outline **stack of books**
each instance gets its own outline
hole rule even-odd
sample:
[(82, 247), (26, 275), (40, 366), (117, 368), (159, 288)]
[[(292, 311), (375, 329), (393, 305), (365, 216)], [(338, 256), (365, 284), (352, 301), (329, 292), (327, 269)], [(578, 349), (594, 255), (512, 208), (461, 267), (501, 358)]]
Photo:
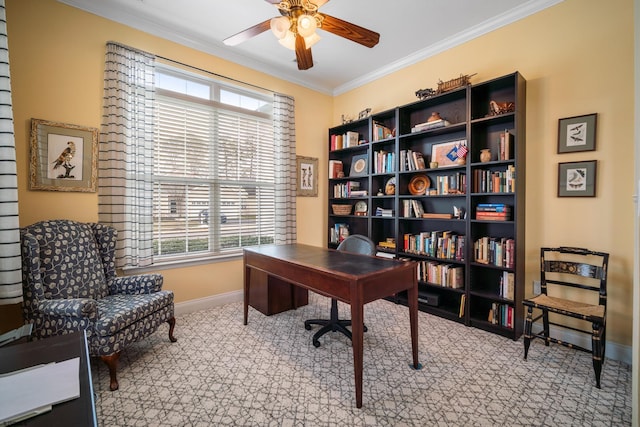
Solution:
[(449, 126), (450, 122), (446, 120), (442, 119), (437, 119), (439, 120), (430, 121), (418, 124), (411, 128), (412, 133), (439, 128)]
[(499, 221), (507, 221), (511, 219), (511, 207), (507, 205), (499, 203), (479, 203), (476, 208), (476, 220)]

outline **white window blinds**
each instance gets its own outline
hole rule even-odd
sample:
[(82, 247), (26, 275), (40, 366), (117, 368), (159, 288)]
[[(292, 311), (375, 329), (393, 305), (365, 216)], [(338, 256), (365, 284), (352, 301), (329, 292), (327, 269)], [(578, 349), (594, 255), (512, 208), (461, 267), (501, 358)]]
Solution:
[[(261, 111), (270, 110), (270, 105), (263, 98), (258, 101), (259, 111), (244, 108), (197, 96), (190, 96), (172, 91), (157, 89), (157, 126), (154, 155), (154, 256), (159, 257), (177, 257), (227, 254), (239, 251), (243, 246), (273, 243), (275, 230), (274, 130), (271, 115)], [(211, 89), (212, 99), (221, 90), (212, 82)], [(241, 97), (246, 104), (247, 94)]]

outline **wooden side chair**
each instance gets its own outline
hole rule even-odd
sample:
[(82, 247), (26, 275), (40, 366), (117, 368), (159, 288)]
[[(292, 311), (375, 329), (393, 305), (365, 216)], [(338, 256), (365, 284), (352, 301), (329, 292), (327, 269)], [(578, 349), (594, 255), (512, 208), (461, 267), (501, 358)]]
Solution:
[[(541, 248), (540, 255), (541, 285), (541, 294), (522, 302), (527, 309), (525, 321), (524, 344), (524, 358), (527, 358), (531, 340), (535, 338), (544, 339), (546, 347), (552, 342), (583, 351), (592, 353), (592, 357), (596, 380), (596, 386), (600, 389), (600, 378), (605, 355), (606, 323), (607, 275), (609, 254), (580, 248), (561, 247), (557, 248)], [(550, 336), (550, 325), (580, 333), (591, 335), (591, 350)], [(549, 313), (558, 314), (552, 319), (561, 319), (566, 316), (591, 323), (591, 331), (579, 322), (567, 323), (550, 322)], [(537, 333), (532, 333), (532, 324), (541, 318), (543, 322), (543, 329)], [(541, 309), (542, 313), (533, 319), (533, 308)]]

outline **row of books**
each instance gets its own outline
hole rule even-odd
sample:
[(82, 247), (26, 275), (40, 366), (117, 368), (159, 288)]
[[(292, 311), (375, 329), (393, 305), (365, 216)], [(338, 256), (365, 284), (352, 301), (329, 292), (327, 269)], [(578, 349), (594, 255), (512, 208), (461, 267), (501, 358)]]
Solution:
[(432, 231), (428, 232), (423, 232), (416, 234), (404, 234), (404, 251), (408, 253), (420, 254), (437, 258), (464, 261), (465, 236), (457, 234), (451, 231)]
[(349, 181), (333, 185), (333, 197), (336, 198), (364, 197), (368, 195), (368, 191), (365, 189), (360, 189), (360, 182), (356, 181)]
[(372, 137), (373, 141), (377, 141), (390, 138), (394, 135), (394, 131), (387, 127), (382, 124), (377, 122), (373, 122), (372, 129), (372, 133), (373, 131)]
[(464, 287), (464, 270), (463, 266), (451, 264), (445, 264), (433, 261), (428, 261), (425, 260), (418, 262), (418, 280), (439, 286), (458, 289)]
[(476, 206), (476, 220), (495, 221), (507, 221), (511, 219), (511, 206), (505, 204), (501, 204), (481, 203)]
[(422, 216), (425, 212), (421, 201), (414, 199), (404, 199), (402, 201), (403, 205), (403, 209), (402, 216), (406, 218), (422, 218)]
[(342, 242), (345, 238), (349, 236), (349, 225), (345, 223), (337, 223), (332, 227), (330, 227), (330, 236), (329, 238), (331, 243), (338, 243)]
[(440, 175), (435, 177), (434, 183), (436, 194), (439, 195), (466, 194), (467, 182), (466, 178), (466, 174), (458, 172), (454, 174), (448, 175)]
[(410, 150), (400, 150), (400, 171), (411, 171), (422, 170), (426, 169), (426, 166), (423, 154), (421, 152)]
[(374, 173), (386, 173), (395, 171), (395, 161), (396, 157), (395, 153), (382, 150), (374, 152)]
[(513, 272), (504, 271), (500, 279), (500, 297), (511, 300), (515, 299), (514, 298), (515, 284), (515, 277)]
[(474, 253), (474, 261), (478, 263), (495, 265), (499, 267), (514, 268), (515, 262), (515, 240), (510, 238), (497, 238), (485, 236), (476, 240), (473, 247)]
[(505, 171), (496, 171), (481, 169), (475, 169), (473, 172), (473, 192), (478, 193), (500, 193), (498, 192), (510, 193), (515, 191), (516, 175), (516, 171), (514, 165), (509, 165)]
[(332, 151), (341, 149), (346, 148), (358, 146), (360, 141), (358, 132), (350, 131), (343, 134), (331, 134), (330, 147)]
[(488, 322), (495, 325), (500, 325), (509, 328), (513, 329), (514, 315), (514, 311), (513, 307), (507, 304), (496, 303), (492, 303), (492, 306), (489, 312), (488, 317)]
[(377, 207), (375, 211), (375, 216), (389, 217), (393, 217), (393, 210), (391, 209), (379, 207)]

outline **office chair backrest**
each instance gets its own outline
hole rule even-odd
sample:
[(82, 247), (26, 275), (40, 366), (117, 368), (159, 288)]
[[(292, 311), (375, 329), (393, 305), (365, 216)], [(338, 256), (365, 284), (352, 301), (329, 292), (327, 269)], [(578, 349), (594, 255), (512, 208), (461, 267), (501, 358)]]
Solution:
[(375, 244), (372, 240), (367, 237), (363, 235), (354, 234), (349, 236), (342, 241), (337, 248), (337, 250), (342, 251), (359, 254), (368, 255), (372, 256), (376, 254), (376, 248)]

